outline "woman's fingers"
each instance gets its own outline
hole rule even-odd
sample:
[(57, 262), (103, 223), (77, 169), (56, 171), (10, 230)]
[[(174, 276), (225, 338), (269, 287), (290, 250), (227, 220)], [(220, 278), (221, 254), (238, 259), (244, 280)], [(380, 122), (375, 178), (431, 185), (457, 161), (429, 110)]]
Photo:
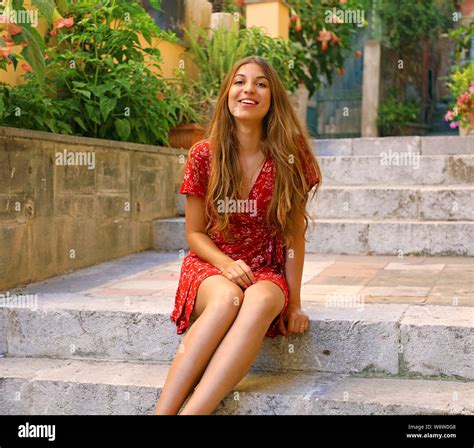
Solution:
[(233, 262), (223, 273), (227, 278), (240, 286), (245, 289), (255, 283), (255, 278), (253, 273), (248, 265), (244, 261), (239, 259)]
[(251, 270), (248, 265), (247, 265), (241, 260), (239, 260), (239, 264), (237, 265), (240, 270), (242, 280), (248, 285), (246, 286), (251, 286), (255, 281), (255, 279)]
[(256, 282), (255, 277), (252, 271), (248, 265), (244, 263), (244, 270), (247, 276), (250, 280), (252, 283), (252, 284)]
[(296, 334), (302, 334), (308, 329), (309, 325), (309, 320), (306, 316), (306, 318), (297, 317), (293, 315), (290, 315), (288, 319), (287, 331), (287, 335)]
[(241, 278), (240, 274), (235, 270), (232, 270), (231, 272), (231, 276), (230, 280), (231, 280), (238, 285), (245, 289), (248, 287), (245, 283)]

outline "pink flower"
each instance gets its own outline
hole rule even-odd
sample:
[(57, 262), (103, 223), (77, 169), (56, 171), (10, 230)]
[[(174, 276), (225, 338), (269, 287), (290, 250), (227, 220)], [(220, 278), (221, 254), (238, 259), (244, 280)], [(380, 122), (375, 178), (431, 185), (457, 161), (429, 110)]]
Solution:
[(355, 59), (357, 59), (361, 57), (363, 53), (361, 53), (363, 52), (359, 50), (355, 52)]
[(317, 40), (321, 42), (322, 44), (322, 50), (323, 52), (327, 50), (328, 44), (332, 37), (332, 33), (329, 31), (323, 30), (319, 32), (319, 35)]
[(21, 68), (22, 67), (24, 71), (28, 73), (28, 72), (33, 73), (33, 71), (31, 67), (28, 63), (25, 62), (21, 64)]
[(64, 28), (62, 27), (71, 28), (74, 24), (74, 19), (75, 18), (71, 17), (70, 18), (66, 18), (58, 19), (55, 24), (51, 32), (49, 33), (52, 35), (57, 35), (57, 29)]
[(58, 19), (56, 22), (56, 28), (63, 28), (61, 27), (71, 28), (74, 24), (74, 19), (75, 18), (72, 17), (68, 18)]
[(445, 115), (445, 121), (451, 121), (453, 120), (455, 116), (453, 111), (450, 110), (449, 109)]
[(474, 93), (474, 85), (471, 84), (470, 88), (469, 86), (469, 91), (470, 93)]
[(449, 126), (450, 126), (451, 129), (454, 129), (458, 127), (459, 126), (459, 122), (455, 121), (451, 122)]
[(4, 58), (8, 58), (10, 56), (11, 52), (10, 48), (8, 47), (0, 47), (0, 60)]
[(15, 24), (15, 23), (12, 22), (8, 24), (7, 29), (11, 36), (13, 36), (21, 33), (22, 31), (22, 27)]

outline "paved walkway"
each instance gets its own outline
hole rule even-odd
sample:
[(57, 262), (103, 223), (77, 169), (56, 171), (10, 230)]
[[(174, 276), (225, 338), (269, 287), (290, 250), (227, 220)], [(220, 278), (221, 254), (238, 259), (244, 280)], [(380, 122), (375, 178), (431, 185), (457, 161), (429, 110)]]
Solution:
[[(420, 304), (474, 306), (474, 259), (469, 257), (425, 257), (367, 256), (319, 255), (306, 254), (303, 276), (302, 297), (303, 302), (310, 302), (315, 305), (338, 306), (358, 306), (369, 303)], [(179, 278), (181, 260), (174, 254), (146, 251), (36, 283), (11, 291), (11, 293), (44, 293), (73, 292), (92, 297), (131, 297), (148, 296), (174, 298)]]

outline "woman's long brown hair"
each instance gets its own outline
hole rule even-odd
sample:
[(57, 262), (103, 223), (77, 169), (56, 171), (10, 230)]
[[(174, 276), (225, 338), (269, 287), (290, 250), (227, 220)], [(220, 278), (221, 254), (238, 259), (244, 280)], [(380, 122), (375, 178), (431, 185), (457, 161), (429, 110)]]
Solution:
[[(304, 175), (303, 144), (307, 149), (309, 163), (314, 164), (320, 181), (313, 190), (312, 198), (316, 195), (322, 180), (320, 168), (311, 148), (308, 135), (297, 117), (286, 91), (276, 70), (263, 58), (256, 56), (250, 56), (236, 62), (223, 81), (213, 115), (203, 138), (209, 140), (212, 154), (211, 171), (205, 203), (207, 223), (206, 231), (221, 231), (226, 239), (232, 240), (229, 230), (229, 213), (217, 214), (216, 201), (228, 199), (238, 200), (237, 193), (241, 191), (242, 175), (238, 158), (238, 144), (235, 119), (228, 107), (228, 93), (237, 70), (242, 66), (249, 63), (259, 64), (268, 80), (271, 93), (271, 102), (269, 110), (263, 120), (262, 139), (262, 149), (266, 157), (273, 159), (275, 166), (275, 181), (273, 194), (266, 216), (268, 226), (272, 234), (281, 233), (285, 247), (291, 247), (293, 243), (293, 235), (298, 224), (295, 217), (304, 215), (305, 233), (308, 227), (309, 218), (314, 219), (306, 212), (306, 205), (308, 200), (307, 187)], [(211, 217), (216, 219), (212, 226)]]

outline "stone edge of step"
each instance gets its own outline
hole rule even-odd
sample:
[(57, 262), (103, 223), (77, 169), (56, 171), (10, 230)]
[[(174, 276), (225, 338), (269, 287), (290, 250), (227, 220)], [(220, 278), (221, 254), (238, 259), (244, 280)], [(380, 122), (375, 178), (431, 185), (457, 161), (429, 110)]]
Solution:
[[(361, 378), (351, 375), (341, 374), (290, 372), (279, 372), (251, 371), (232, 391), (216, 410), (216, 414), (225, 413), (272, 413), (275, 409), (301, 411), (317, 410), (340, 413), (349, 411), (354, 406), (361, 412), (360, 406), (382, 413), (423, 412), (461, 414), (474, 414), (474, 407), (469, 396), (472, 392), (471, 383), (467, 384), (460, 382), (429, 379), (383, 378)], [(130, 394), (136, 393), (138, 388), (156, 392), (156, 399), (162, 387), (169, 365), (138, 362), (131, 362), (66, 359), (36, 358), (7, 358), (0, 358), (0, 377), (3, 383), (3, 393), (7, 392), (8, 388), (27, 383), (29, 391), (33, 389), (37, 383), (42, 383), (41, 388), (47, 390), (47, 383), (68, 385), (68, 390), (74, 389), (72, 385), (76, 384), (82, 390), (86, 387), (100, 389), (104, 386), (116, 389), (116, 397), (120, 389), (131, 390)], [(401, 386), (406, 386), (409, 399), (400, 395)], [(370, 391), (370, 399), (364, 399), (364, 391)], [(1, 396), (0, 402), (7, 404), (9, 400)], [(8, 364), (13, 364), (13, 371), (7, 372)], [(457, 400), (452, 399), (453, 392), (457, 392)], [(433, 404), (434, 397), (438, 400), (438, 404)], [(417, 393), (413, 395), (414, 388)]]

